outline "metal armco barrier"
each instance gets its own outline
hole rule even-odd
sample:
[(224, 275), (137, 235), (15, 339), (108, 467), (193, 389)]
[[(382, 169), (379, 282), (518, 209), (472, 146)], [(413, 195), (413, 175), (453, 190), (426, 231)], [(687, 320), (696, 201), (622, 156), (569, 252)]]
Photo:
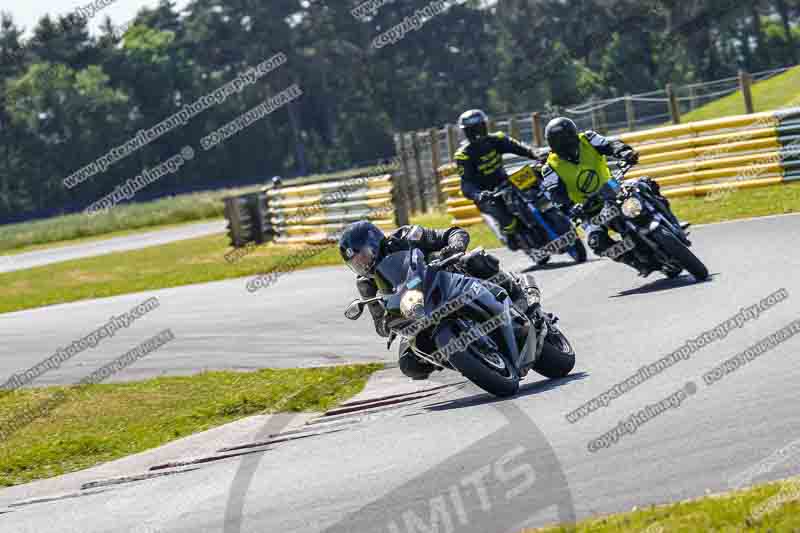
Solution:
[(336, 241), (340, 232), (349, 223), (360, 220), (370, 220), (385, 231), (395, 228), (404, 220), (403, 212), (395, 206), (404, 204), (396, 198), (395, 179), (391, 173), (377, 176), (352, 178), (295, 186), (286, 186), (266, 189), (259, 192), (225, 199), (225, 214), (228, 221), (229, 236), (232, 246), (241, 247), (251, 242), (260, 243), (273, 242), (283, 244), (322, 244)]
[[(618, 138), (634, 147), (640, 154), (640, 163), (625, 177), (629, 179), (646, 176), (654, 178), (662, 187), (663, 194), (668, 197), (700, 196), (717, 191), (761, 187), (800, 180), (800, 106), (782, 110), (721, 118), (622, 134)], [(484, 222), (476, 206), (461, 194), (460, 183), (454, 164), (450, 163), (439, 167), (442, 191), (447, 197), (448, 213), (452, 215), (454, 225), (467, 226)], [(524, 160), (514, 157), (505, 160), (506, 164)]]

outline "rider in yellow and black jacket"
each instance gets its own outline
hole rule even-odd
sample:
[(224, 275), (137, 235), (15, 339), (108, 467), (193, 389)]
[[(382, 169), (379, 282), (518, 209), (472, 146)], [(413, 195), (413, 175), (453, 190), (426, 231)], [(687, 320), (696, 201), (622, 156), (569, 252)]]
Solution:
[[(543, 185), (550, 195), (554, 203), (566, 212), (576, 215), (584, 201), (613, 177), (608, 167), (607, 156), (612, 156), (633, 165), (638, 162), (639, 155), (632, 147), (620, 141), (608, 139), (593, 130), (580, 133), (572, 120), (563, 117), (554, 119), (548, 123), (544, 133), (551, 150), (546, 163), (542, 170)], [(587, 240), (594, 253), (600, 255), (616, 243), (608, 234), (609, 226), (590, 225), (587, 229)], [(633, 253), (627, 252), (613, 259), (630, 265), (644, 275), (649, 274), (649, 269), (639, 261)], [(654, 193), (660, 196), (657, 184), (652, 182)], [(585, 213), (584, 219), (597, 213)]]
[(482, 110), (475, 109), (464, 112), (459, 119), (459, 125), (467, 139), (453, 155), (461, 181), (461, 189), (464, 196), (474, 202), (481, 212), (488, 214), (497, 220), (508, 239), (509, 246), (513, 251), (519, 248), (514, 236), (519, 222), (509, 211), (507, 207), (502, 201), (491, 198), (491, 193), (496, 187), (505, 182), (508, 178), (503, 166), (503, 154), (510, 153), (536, 160), (536, 156), (531, 148), (502, 132), (488, 133), (488, 117)]

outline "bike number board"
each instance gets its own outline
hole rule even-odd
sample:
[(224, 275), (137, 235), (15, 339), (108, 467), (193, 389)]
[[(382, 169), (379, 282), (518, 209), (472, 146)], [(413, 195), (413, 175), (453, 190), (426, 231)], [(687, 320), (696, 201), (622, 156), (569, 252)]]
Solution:
[(530, 188), (536, 184), (538, 178), (532, 168), (526, 165), (509, 176), (509, 179), (514, 186), (521, 190), (525, 190)]

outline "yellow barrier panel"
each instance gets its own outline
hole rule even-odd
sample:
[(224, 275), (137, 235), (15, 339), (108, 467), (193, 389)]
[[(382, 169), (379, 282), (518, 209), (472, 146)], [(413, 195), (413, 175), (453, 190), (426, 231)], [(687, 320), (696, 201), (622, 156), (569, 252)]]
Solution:
[(480, 212), (476, 206), (472, 205), (471, 206), (467, 206), (451, 208), (447, 210), (448, 213), (458, 217), (479, 216)]
[(749, 175), (756, 176), (765, 176), (783, 172), (782, 164), (778, 162), (754, 165), (743, 167), (730, 167), (689, 173), (673, 176), (658, 178), (656, 180), (660, 185), (669, 186), (691, 182), (704, 181), (708, 181), (717, 179), (732, 178)]
[(463, 197), (449, 198), (446, 203), (448, 207), (454, 207), (470, 205), (474, 205), (474, 202), (462, 196)]
[(279, 226), (300, 225), (321, 224), (339, 222), (352, 222), (365, 219), (375, 220), (378, 217), (386, 216), (386, 212), (380, 211), (376, 212), (368, 209), (337, 214), (326, 214), (318, 216), (311, 216), (302, 218), (298, 217), (271, 217), (270, 222), (274, 225)]
[(465, 227), (484, 223), (484, 219), (481, 217), (472, 217), (474, 218), (462, 219), (453, 219), (451, 223), (458, 226)]
[(752, 114), (734, 116), (695, 122), (674, 126), (670, 126), (637, 132), (631, 132), (620, 135), (619, 139), (628, 144), (667, 138), (677, 137), (711, 131), (724, 129), (741, 128), (758, 124), (762, 126), (775, 126), (778, 122), (772, 111)]
[(675, 189), (668, 191), (664, 191), (664, 195), (670, 198), (676, 197), (693, 196), (701, 196), (717, 190), (736, 189), (748, 189), (768, 186), (783, 183), (783, 177), (764, 178), (737, 182), (732, 182), (720, 184), (713, 184)]
[(270, 212), (275, 215), (280, 215), (289, 216), (299, 214), (308, 214), (344, 211), (355, 208), (372, 208), (392, 205), (392, 197), (380, 198), (365, 201), (347, 202), (343, 202), (336, 204), (319, 205), (308, 207), (287, 207), (271, 208)]
[(777, 131), (775, 126), (719, 134), (694, 137), (647, 144), (635, 145), (635, 147), (642, 156), (665, 152), (675, 151), (690, 148), (696, 148), (704, 146), (711, 146), (768, 137), (773, 137), (777, 135)]
[[(336, 242), (336, 232), (331, 233), (326, 233), (306, 234), (299, 236), (282, 236), (276, 237), (275, 242), (279, 244), (332, 244)], [(394, 222), (390, 220), (378, 220), (373, 222), (380, 228), (386, 232), (396, 229)], [(346, 226), (343, 225), (336, 229), (342, 229)]]
[(741, 167), (742, 165), (755, 164), (776, 161), (780, 161), (780, 154), (777, 152), (770, 152), (766, 153), (750, 154), (742, 156), (694, 161), (687, 163), (633, 170), (627, 173), (626, 177), (631, 179), (644, 176), (655, 177), (660, 177), (674, 175), (689, 172), (694, 172), (719, 168), (730, 167)]
[[(272, 197), (269, 202), (270, 208), (280, 208), (299, 207), (317, 205), (335, 205), (335, 202), (322, 204), (323, 200), (330, 199), (322, 195), (315, 195), (313, 196), (291, 196), (284, 198)], [(379, 189), (366, 189), (350, 192), (341, 196), (341, 201), (367, 200), (392, 196), (392, 188), (383, 188)]]
[(370, 188), (385, 187), (391, 183), (391, 175), (387, 174), (380, 176), (360, 178), (355, 178), (333, 182), (326, 182), (302, 186), (273, 189), (267, 191), (268, 197), (303, 196), (310, 194), (321, 194), (327, 192), (345, 189), (348, 190), (357, 190), (360, 188)]
[[(457, 168), (455, 164), (450, 163), (439, 168), (438, 173), (441, 178), (447, 178), (457, 174)], [(440, 183), (445, 184), (449, 180), (445, 179)], [(455, 179), (457, 180), (460, 178), (456, 177)]]
[(701, 147), (669, 152), (665, 152), (647, 156), (642, 156), (639, 161), (640, 166), (645, 167), (659, 163), (679, 161), (704, 157), (710, 157), (719, 156), (732, 152), (755, 151), (780, 148), (781, 144), (777, 137), (770, 137), (766, 138), (718, 145)]

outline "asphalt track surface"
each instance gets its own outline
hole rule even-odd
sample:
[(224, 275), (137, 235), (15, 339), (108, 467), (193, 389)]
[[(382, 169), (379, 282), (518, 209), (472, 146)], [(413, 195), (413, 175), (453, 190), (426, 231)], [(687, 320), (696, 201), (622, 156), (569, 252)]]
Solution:
[[(0, 517), (0, 529), (18, 532), (207, 532), (518, 531), (521, 524), (540, 525), (563, 519), (629, 510), (635, 506), (674, 501), (730, 489), (731, 479), (800, 437), (800, 412), (796, 405), (800, 335), (789, 339), (710, 387), (703, 382), (702, 373), (798, 318), (800, 256), (794, 245), (800, 232), (800, 216), (784, 216), (706, 226), (693, 231), (694, 248), (713, 273), (713, 280), (697, 284), (688, 276), (669, 281), (656, 274), (643, 281), (625, 267), (603, 260), (537, 271), (547, 309), (556, 312), (579, 357), (574, 373), (564, 380), (548, 381), (530, 373), (515, 399), (495, 400), (470, 384), (457, 385), (404, 407), (390, 408), (368, 416), (353, 414), (343, 421), (342, 431), (255, 449), (255, 453), (202, 465), (197, 470), (104, 488), (87, 495), (22, 506)], [(332, 268), (288, 274), (273, 287), (251, 294), (244, 290), (244, 279), (157, 292), (162, 306), (114, 338), (39, 379), (36, 383), (67, 382), (83, 376), (106, 360), (167, 326), (172, 328), (177, 339), (121, 373), (120, 379), (209, 368), (242, 368), (375, 360), (393, 357), (371, 333), (366, 317), (354, 324), (342, 319), (341, 310), (354, 293), (350, 276), (342, 269)], [(101, 324), (106, 316), (126, 310), (148, 295), (132, 295), (0, 316), (4, 338), (2, 375), (30, 366), (56, 347)], [(783, 287), (790, 297), (646, 382), (575, 423), (567, 422), (566, 414), (628, 376)], [(616, 426), (621, 419), (682, 389), (692, 381), (697, 392), (607, 448), (590, 453), (588, 442)], [(751, 480), (757, 482), (800, 474), (800, 456), (789, 456)], [(524, 257), (502, 253), (512, 268), (524, 268)], [(441, 374), (437, 379), (457, 380), (458, 376)]]
[(117, 252), (132, 250), (188, 239), (195, 238), (226, 231), (226, 221), (213, 221), (183, 225), (177, 227), (87, 242), (4, 256), (0, 256), (0, 273), (16, 271), (54, 263)]

